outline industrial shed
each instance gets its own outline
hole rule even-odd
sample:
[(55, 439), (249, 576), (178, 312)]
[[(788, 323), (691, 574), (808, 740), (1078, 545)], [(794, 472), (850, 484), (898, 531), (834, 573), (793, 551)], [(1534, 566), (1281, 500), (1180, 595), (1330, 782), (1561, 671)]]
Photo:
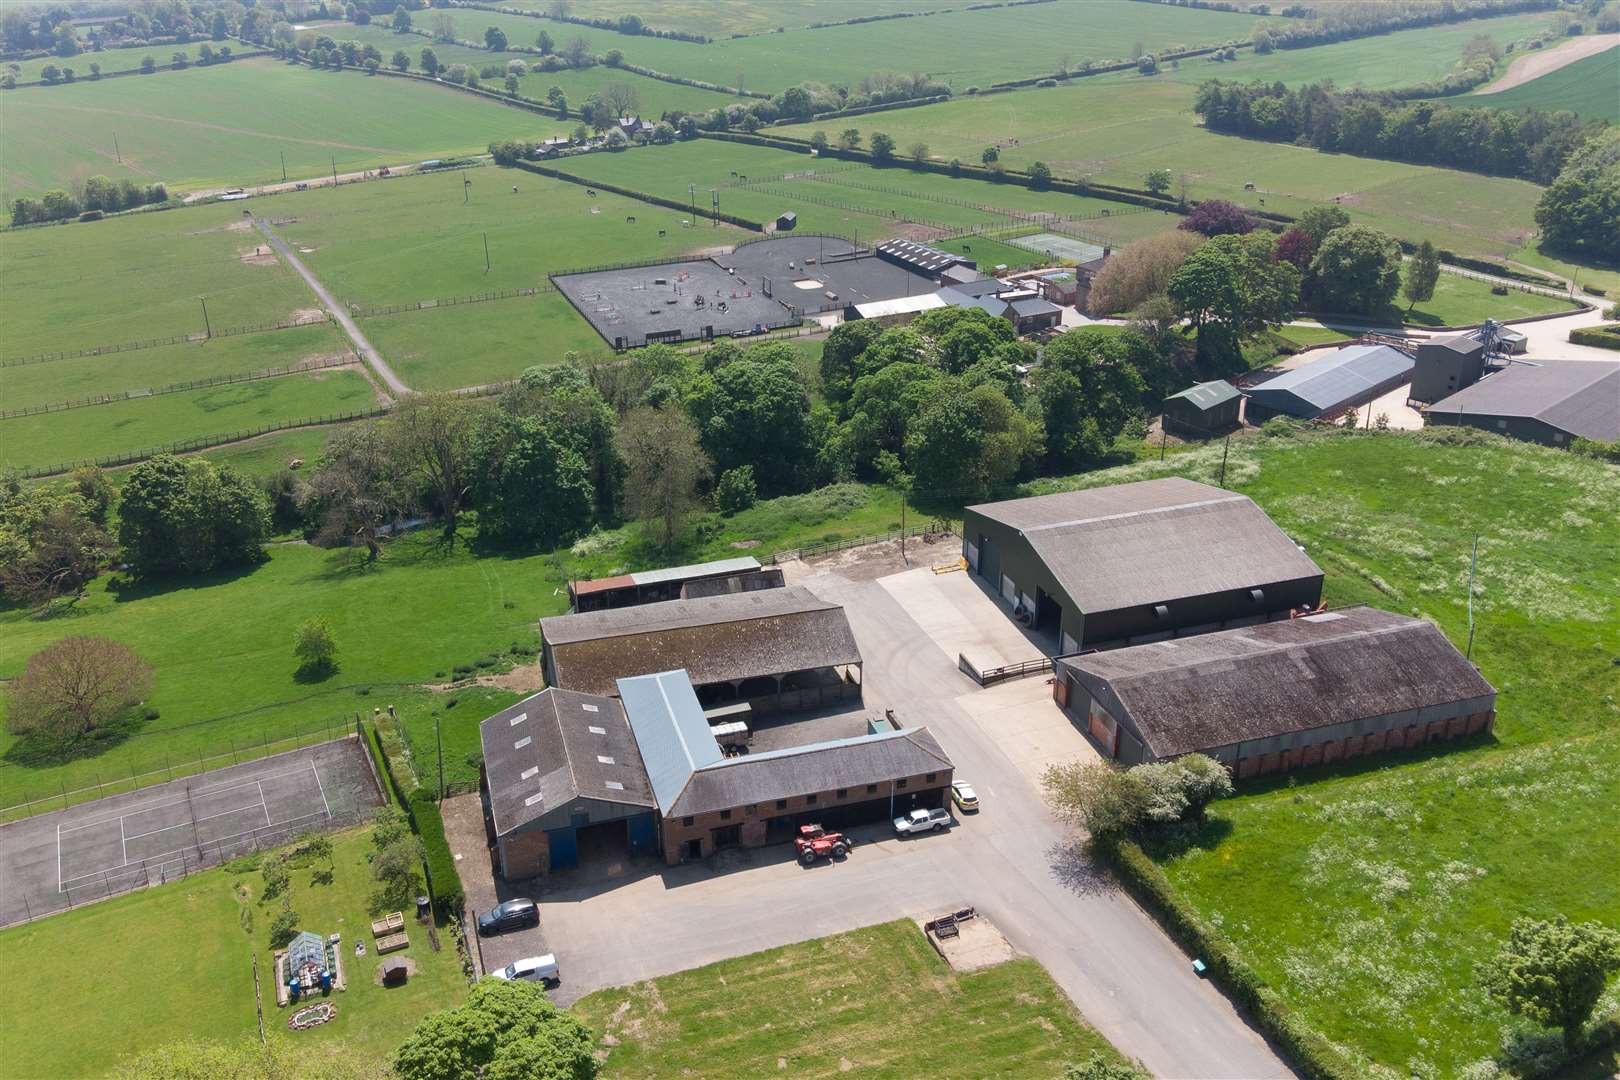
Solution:
[(1435, 626), (1425, 621), (1370, 608), (1350, 608), (1257, 626), (1061, 659), (1055, 664), (1054, 697), (1103, 755), (1124, 764), (1158, 761), (1197, 751), (1222, 761), (1240, 778), (1492, 730), (1496, 692)]
[(876, 731), (872, 734), (726, 758), (716, 741), (686, 673), (671, 671), (621, 680), (619, 692), (644, 758), (660, 817), (660, 842), (666, 863), (705, 857), (727, 846), (754, 847), (790, 839), (800, 824), (814, 821), (831, 828), (887, 818), (916, 808), (944, 806), (954, 765), (925, 728)]
[(1334, 417), (1411, 380), (1415, 359), (1398, 349), (1383, 344), (1355, 344), (1331, 350), (1308, 362), (1249, 389), (1246, 414), (1249, 421), (1256, 424), (1279, 414), (1305, 419)]
[(599, 579), (569, 582), (568, 588), (571, 605), (576, 612), (637, 605), (680, 598), (687, 583), (727, 578), (760, 570), (760, 563), (752, 557), (741, 557), (698, 564), (640, 572)]
[(949, 268), (957, 266), (976, 268), (976, 261), (923, 244), (903, 239), (892, 239), (879, 244), (873, 251), (879, 259), (902, 266), (914, 273), (939, 281), (940, 275)]
[(1174, 477), (968, 507), (964, 510), (963, 543), (968, 566), (1025, 621), (1049, 635), (1059, 655), (1089, 648), (1149, 641), (1287, 617), (1294, 610), (1318, 605), (1324, 573), (1246, 496)]
[(1238, 426), (1242, 399), (1242, 393), (1225, 380), (1215, 380), (1194, 385), (1164, 399), (1162, 406), (1163, 425), (1167, 431), (1187, 438), (1202, 439), (1228, 431)]
[(1584, 361), (1517, 361), (1431, 406), (1424, 414), (1427, 425), (1468, 425), (1511, 437), (1556, 446), (1566, 446), (1577, 437), (1607, 442), (1620, 441), (1620, 362)]
[(616, 694), (618, 680), (659, 671), (686, 669), (705, 706), (746, 699), (763, 709), (809, 707), (859, 696), (860, 653), (842, 607), (817, 598), (801, 585), (660, 602), (632, 607), (571, 614), (541, 619), (543, 672), (549, 684), (604, 696)]
[(649, 854), (656, 846), (655, 802), (638, 747), (620, 702), (611, 698), (550, 688), (484, 720), (479, 727), (483, 754), (483, 785), (488, 793), (489, 812), (502, 875), (510, 879), (526, 879), (576, 865), (579, 847), (601, 844)]
[(1477, 381), (1485, 371), (1486, 353), (1484, 339), (1475, 333), (1460, 333), (1430, 338), (1417, 344), (1409, 400), (1420, 402), (1435, 402)]

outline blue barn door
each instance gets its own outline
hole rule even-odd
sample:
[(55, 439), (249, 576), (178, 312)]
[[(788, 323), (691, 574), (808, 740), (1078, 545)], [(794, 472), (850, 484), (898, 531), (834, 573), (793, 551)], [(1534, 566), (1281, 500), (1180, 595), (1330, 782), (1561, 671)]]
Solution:
[(578, 860), (576, 831), (569, 827), (546, 831), (550, 846), (550, 869), (555, 870), (577, 867)]

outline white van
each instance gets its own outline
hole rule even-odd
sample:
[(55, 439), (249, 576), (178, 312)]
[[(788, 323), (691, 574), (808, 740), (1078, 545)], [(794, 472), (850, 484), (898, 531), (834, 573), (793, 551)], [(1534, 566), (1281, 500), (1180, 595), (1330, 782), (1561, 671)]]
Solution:
[(560, 981), (559, 969), (554, 955), (547, 954), (542, 956), (521, 959), (503, 968), (488, 972), (491, 977), (506, 980), (526, 980), (547, 983), (556, 983)]

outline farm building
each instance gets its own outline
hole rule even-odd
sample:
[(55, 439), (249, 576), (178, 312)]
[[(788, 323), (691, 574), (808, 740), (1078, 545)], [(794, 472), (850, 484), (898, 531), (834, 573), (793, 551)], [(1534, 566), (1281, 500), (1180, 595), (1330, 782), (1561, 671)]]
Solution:
[(1380, 344), (1354, 344), (1327, 351), (1311, 361), (1249, 388), (1246, 417), (1256, 424), (1279, 414), (1305, 419), (1333, 417), (1411, 380), (1414, 358), (1391, 346)]
[(944, 806), (954, 766), (926, 728), (904, 729), (882, 724), (869, 733), (727, 757), (717, 743), (690, 682), (682, 670), (624, 679), (618, 688), (640, 749), (660, 816), (660, 842), (666, 863), (705, 857), (726, 846), (755, 847), (792, 838), (799, 825), (813, 821), (830, 828), (886, 818), (914, 809)]
[(1022, 335), (1058, 327), (1061, 322), (1061, 308), (1042, 298), (1036, 290), (1008, 285), (991, 278), (983, 281), (942, 288), (937, 295), (951, 306), (975, 307), (1012, 323), (1016, 333)]
[(1511, 437), (1556, 446), (1566, 446), (1577, 437), (1607, 442), (1620, 441), (1620, 362), (1584, 361), (1518, 361), (1439, 401), (1424, 411), (1427, 425), (1469, 425)]
[(1079, 280), (1074, 272), (1065, 270), (1051, 272), (1040, 276), (1038, 280), (1042, 295), (1046, 300), (1059, 305), (1074, 305), (1079, 298), (1080, 290)]
[(501, 872), (506, 878), (521, 879), (575, 865), (582, 840), (589, 847), (603, 842), (616, 849), (650, 853), (656, 845), (655, 803), (633, 732), (617, 699), (550, 688), (484, 720), (479, 727), (483, 753), (483, 779)]
[(1013, 609), (1015, 616), (1049, 635), (1057, 653), (1163, 639), (1287, 617), (1293, 611), (1319, 604), (1324, 573), (1248, 497), (1180, 478), (1163, 479), (966, 507), (963, 526), (964, 551), (969, 567)]
[(926, 293), (847, 305), (844, 311), (844, 321), (874, 319), (885, 325), (902, 325), (909, 322), (922, 312), (947, 306), (942, 292)]
[(1240, 778), (1492, 730), (1496, 691), (1434, 625), (1422, 620), (1366, 607), (1319, 613), (1258, 626), (1060, 659), (1055, 666), (1054, 697), (1103, 755), (1124, 764), (1163, 760), (1198, 751), (1222, 761)]
[(1099, 256), (1078, 263), (1074, 269), (1077, 285), (1075, 298), (1072, 302), (1080, 311), (1090, 314), (1108, 314), (1090, 311), (1089, 296), (1093, 281), (1112, 257), (1111, 247), (1104, 247)]
[(941, 274), (951, 267), (962, 266), (972, 269), (977, 267), (973, 260), (926, 245), (903, 239), (891, 239), (876, 246), (874, 252), (879, 259), (901, 266), (912, 272), (938, 281)]
[(1485, 371), (1486, 355), (1485, 342), (1480, 336), (1470, 333), (1459, 333), (1430, 338), (1417, 344), (1409, 400), (1421, 402), (1435, 402), (1478, 380)]
[(636, 605), (679, 598), (686, 583), (718, 578), (722, 579), (759, 570), (760, 563), (750, 556), (584, 581), (569, 581), (568, 588), (571, 607), (577, 612)]
[(1163, 423), (1166, 430), (1175, 434), (1191, 438), (1205, 438), (1228, 431), (1238, 426), (1242, 394), (1226, 380), (1214, 380), (1194, 385), (1164, 399), (1162, 406)]
[(797, 216), (795, 211), (785, 211), (776, 217), (775, 226), (778, 231), (788, 231), (796, 228), (797, 222)]
[(785, 584), (785, 576), (782, 569), (774, 567), (743, 571), (718, 577), (706, 577), (687, 581), (681, 585), (680, 598), (685, 599), (756, 591), (773, 588), (782, 588)]
[(542, 669), (548, 684), (591, 694), (613, 695), (620, 679), (676, 668), (686, 669), (706, 706), (737, 700), (753, 701), (761, 708), (808, 707), (859, 696), (860, 654), (842, 607), (817, 598), (805, 588), (797, 586), (676, 600), (542, 618)]

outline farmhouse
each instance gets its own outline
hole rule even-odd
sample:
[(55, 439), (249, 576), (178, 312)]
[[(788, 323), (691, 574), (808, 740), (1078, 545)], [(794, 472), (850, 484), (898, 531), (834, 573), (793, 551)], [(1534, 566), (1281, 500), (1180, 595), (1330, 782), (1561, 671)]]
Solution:
[(835, 730), (811, 723), (808, 741), (761, 736), (757, 752), (726, 754), (685, 672), (676, 670), (623, 679), (614, 698), (547, 689), (484, 721), (480, 728), (492, 831), (503, 877), (520, 880), (575, 866), (582, 852), (660, 853), (670, 865), (733, 845), (754, 847), (791, 838), (800, 824), (816, 821), (831, 829), (890, 817), (910, 810), (943, 806), (953, 774), (952, 762), (925, 728), (903, 729), (886, 719), (834, 718)]
[(483, 777), (501, 873), (507, 878), (520, 879), (575, 865), (582, 836), (588, 845), (601, 842), (633, 852), (651, 852), (656, 846), (655, 802), (637, 745), (620, 703), (616, 699), (550, 688), (484, 720), (479, 727), (483, 753)]
[(1430, 406), (1425, 413), (1426, 423), (1437, 425), (1468, 425), (1512, 437), (1554, 446), (1566, 446), (1577, 437), (1607, 442), (1620, 441), (1620, 362), (1556, 361), (1515, 362)]
[(1279, 414), (1309, 419), (1336, 416), (1353, 407), (1373, 399), (1411, 379), (1415, 359), (1400, 350), (1385, 344), (1355, 344), (1328, 351), (1311, 361), (1252, 387), (1248, 392), (1247, 419), (1256, 424)]
[(734, 701), (752, 701), (769, 708), (808, 707), (858, 697), (861, 657), (842, 607), (817, 598), (805, 588), (796, 586), (665, 601), (630, 607), (583, 612), (541, 619), (542, 669), (548, 684), (605, 697), (616, 693), (618, 680), (675, 668), (685, 669), (705, 706)]
[(1214, 380), (1194, 385), (1164, 399), (1162, 406), (1163, 423), (1166, 430), (1181, 436), (1197, 439), (1202, 439), (1231, 430), (1238, 425), (1242, 394), (1226, 380)]
[(964, 554), (971, 569), (1013, 609), (1015, 617), (1048, 634), (1059, 655), (1090, 648), (1158, 640), (1288, 617), (1295, 609), (1315, 607), (1320, 601), (1323, 573), (1248, 497), (1180, 478), (1163, 479), (966, 507), (963, 526)]
[(714, 579), (724, 579), (761, 570), (759, 562), (751, 556), (635, 573), (600, 579), (568, 582), (570, 603), (575, 613), (656, 602), (680, 598), (689, 583)]
[(1435, 626), (1423, 620), (1361, 607), (1057, 660), (1053, 687), (1054, 697), (1104, 756), (1128, 765), (1202, 752), (1223, 762), (1240, 778), (1492, 730), (1496, 692)]

